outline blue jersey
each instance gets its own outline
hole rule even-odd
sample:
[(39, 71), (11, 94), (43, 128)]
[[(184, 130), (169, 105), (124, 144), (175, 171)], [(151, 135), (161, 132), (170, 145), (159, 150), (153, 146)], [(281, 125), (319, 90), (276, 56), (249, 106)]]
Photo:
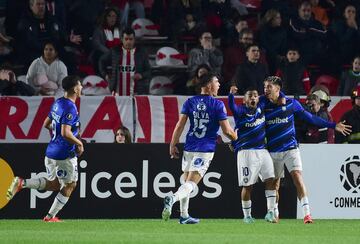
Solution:
[(190, 127), (188, 132), (186, 136), (186, 141), (184, 149), (185, 151), (194, 152), (214, 152), (215, 150), (217, 135), (219, 128), (219, 121), (227, 119), (227, 115), (225, 107), (223, 102), (216, 99), (211, 96), (205, 95), (199, 95), (188, 99), (184, 104), (182, 108), (181, 113), (187, 115), (189, 119), (190, 123)]
[(255, 109), (252, 109), (245, 106), (238, 106), (235, 104), (234, 95), (230, 94), (228, 99), (229, 107), (232, 112), (234, 116), (235, 124), (235, 129), (239, 129), (237, 131), (238, 139), (232, 143), (233, 146), (236, 152), (240, 150), (247, 149), (265, 149), (265, 117), (263, 108), (259, 106)]
[(70, 143), (66, 139), (62, 137), (61, 132), (61, 125), (63, 124), (71, 126), (71, 130), (74, 136), (78, 136), (79, 132), (80, 123), (77, 109), (75, 104), (70, 100), (63, 97), (56, 100), (52, 106), (48, 116), (51, 120), (52, 133), (52, 137), (46, 151), (46, 156), (51, 159), (62, 160), (76, 156), (75, 151), (75, 145)]
[(289, 150), (297, 147), (298, 145), (295, 135), (296, 135), (294, 123), (294, 115), (296, 115), (300, 118), (312, 124), (322, 127), (335, 128), (335, 123), (324, 120), (319, 117), (313, 115), (305, 110), (298, 101), (294, 99), (286, 98), (286, 105), (278, 105), (271, 102), (267, 99), (265, 97), (261, 97), (260, 102), (265, 107), (266, 129), (267, 147), (270, 152), (281, 152)]

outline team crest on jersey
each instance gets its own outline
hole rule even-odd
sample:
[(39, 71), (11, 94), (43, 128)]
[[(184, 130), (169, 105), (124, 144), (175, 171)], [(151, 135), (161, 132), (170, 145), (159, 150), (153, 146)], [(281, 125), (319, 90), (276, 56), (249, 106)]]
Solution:
[(204, 160), (201, 158), (197, 158), (196, 160), (195, 158), (194, 165), (196, 167), (200, 167), (204, 165)]
[(73, 119), (73, 115), (70, 113), (69, 112), (66, 116), (66, 117), (68, 120), (72, 120)]
[(58, 109), (58, 108), (57, 104), (55, 104), (53, 109), (55, 110), (53, 111), (57, 111)]
[(259, 108), (256, 109), (257, 113), (261, 113), (261, 108), (257, 107)]
[(207, 107), (205, 103), (201, 102), (197, 104), (197, 110), (201, 111), (205, 111)]
[(282, 106), (282, 111), (286, 111), (286, 106)]

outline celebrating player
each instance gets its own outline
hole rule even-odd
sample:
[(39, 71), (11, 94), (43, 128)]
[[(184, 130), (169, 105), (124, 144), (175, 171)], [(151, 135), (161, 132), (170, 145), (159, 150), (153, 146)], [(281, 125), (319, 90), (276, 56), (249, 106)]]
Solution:
[(220, 85), (217, 76), (210, 74), (206, 74), (200, 78), (201, 94), (188, 99), (184, 104), (182, 109), (181, 114), (173, 133), (170, 145), (170, 152), (171, 158), (179, 158), (179, 152), (176, 146), (183, 131), (188, 118), (190, 121), (190, 127), (187, 133), (182, 164), (183, 178), (185, 179), (185, 183), (179, 187), (178, 191), (174, 195), (165, 197), (164, 202), (164, 208), (162, 214), (162, 219), (167, 220), (170, 218), (172, 207), (175, 202), (180, 201), (180, 224), (195, 224), (199, 222), (199, 219), (190, 217), (188, 213), (189, 200), (189, 196), (192, 191), (200, 181), (206, 172), (214, 155), (218, 130), (220, 126), (224, 134), (231, 140), (236, 140), (237, 136), (231, 127), (227, 119), (227, 115), (225, 107), (222, 101), (217, 100), (213, 97), (217, 95)]
[(79, 138), (79, 129), (80, 125), (78, 113), (75, 103), (76, 99), (81, 95), (82, 86), (78, 77), (74, 76), (68, 76), (63, 79), (62, 84), (65, 93), (64, 97), (57, 99), (52, 106), (50, 112), (44, 122), (44, 127), (50, 130), (52, 137), (46, 151), (45, 162), (46, 170), (48, 174), (48, 178), (37, 178), (23, 179), (19, 177), (14, 178), (7, 192), (7, 197), (10, 201), (18, 191), (24, 188), (52, 191), (59, 191), (55, 198), (53, 203), (48, 213), (43, 220), (46, 222), (59, 222), (60, 220), (56, 216), (58, 212), (62, 209), (69, 199), (71, 194), (75, 188), (78, 177), (77, 162), (77, 156), (79, 156), (84, 152), (83, 144)]
[(268, 152), (265, 147), (265, 122), (264, 109), (262, 106), (258, 106), (259, 100), (258, 90), (250, 88), (246, 89), (244, 99), (244, 106), (238, 106), (235, 104), (234, 95), (238, 90), (235, 85), (230, 88), (229, 101), (229, 106), (234, 116), (237, 131), (238, 139), (232, 143), (232, 145), (237, 155), (237, 159), (239, 186), (242, 186), (241, 196), (242, 202), (242, 206), (244, 217), (243, 221), (246, 223), (253, 223), (254, 221), (251, 215), (251, 204), (252, 206), (251, 196), (252, 186), (256, 183), (259, 176), (265, 183), (265, 194), (267, 201), (268, 212), (272, 214), (267, 215), (267, 221), (272, 222), (276, 222), (274, 215), (274, 210), (276, 199), (276, 193), (275, 188), (272, 183), (274, 178), (274, 168), (272, 160)]
[[(276, 76), (270, 76), (265, 79), (264, 84), (264, 91), (266, 98), (260, 101), (265, 103), (266, 132), (267, 142), (267, 147), (273, 160), (275, 174), (274, 187), (278, 188), (280, 179), (284, 173), (284, 166), (285, 164), (292, 178), (297, 190), (297, 196), (301, 203), (304, 215), (304, 224), (313, 223), (313, 222), (310, 212), (309, 203), (304, 182), (302, 176), (302, 163), (298, 146), (295, 136), (294, 115), (308, 122), (321, 127), (333, 128), (345, 135), (349, 134), (351, 131), (351, 126), (346, 125), (341, 122), (337, 124), (323, 120), (319, 117), (313, 115), (305, 110), (298, 101), (294, 99), (286, 98), (285, 104), (279, 106), (280, 92), (282, 84), (281, 79)], [(268, 211), (267, 217), (270, 213)]]

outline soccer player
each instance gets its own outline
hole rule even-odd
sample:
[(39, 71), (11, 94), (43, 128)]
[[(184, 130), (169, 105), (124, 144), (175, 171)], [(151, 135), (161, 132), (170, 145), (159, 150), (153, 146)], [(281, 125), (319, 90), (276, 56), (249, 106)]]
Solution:
[(220, 126), (224, 134), (231, 140), (236, 140), (237, 136), (231, 127), (227, 119), (227, 113), (223, 102), (213, 98), (217, 95), (220, 85), (218, 78), (212, 74), (206, 74), (200, 78), (199, 86), (201, 87), (201, 94), (188, 99), (182, 107), (181, 114), (173, 133), (170, 145), (170, 154), (171, 158), (179, 158), (179, 151), (176, 146), (183, 131), (188, 118), (190, 121), (190, 127), (187, 133), (183, 156), (182, 165), (183, 176), (185, 183), (179, 187), (178, 191), (171, 196), (164, 197), (164, 208), (162, 214), (162, 218), (166, 221), (170, 218), (172, 207), (175, 202), (180, 201), (180, 224), (197, 224), (200, 220), (190, 217), (188, 213), (189, 200), (189, 196), (192, 191), (200, 181), (205, 174), (209, 166), (214, 155), (218, 130)]
[(81, 95), (82, 86), (78, 77), (74, 76), (67, 76), (62, 81), (62, 86), (65, 92), (64, 96), (56, 100), (52, 106), (47, 118), (44, 120), (44, 127), (50, 130), (52, 137), (48, 145), (44, 162), (48, 176), (47, 178), (37, 178), (23, 179), (17, 176), (13, 180), (7, 192), (7, 197), (10, 201), (17, 192), (25, 188), (50, 191), (58, 191), (53, 203), (48, 213), (42, 221), (49, 222), (60, 222), (59, 218), (56, 217), (57, 213), (62, 209), (69, 199), (71, 194), (75, 188), (78, 177), (77, 162), (77, 156), (80, 156), (84, 150), (83, 144), (79, 137), (79, 130), (80, 124), (78, 112), (75, 103), (76, 99)]
[[(309, 203), (304, 182), (302, 176), (302, 163), (298, 146), (295, 136), (294, 115), (295, 115), (304, 120), (320, 127), (335, 128), (335, 130), (347, 136), (351, 131), (351, 126), (346, 125), (341, 122), (337, 124), (333, 122), (329, 122), (311, 114), (305, 110), (297, 100), (289, 98), (285, 98), (286, 102), (282, 105), (279, 105), (280, 91), (282, 84), (281, 79), (276, 76), (270, 76), (265, 79), (264, 84), (264, 92), (266, 97), (260, 101), (265, 103), (266, 132), (267, 142), (267, 147), (273, 160), (275, 175), (274, 185), (278, 190), (280, 179), (284, 173), (284, 166), (285, 164), (292, 178), (297, 190), (297, 196), (301, 203), (303, 210), (305, 224), (312, 223), (313, 222), (310, 212)], [(275, 212), (276, 216), (278, 219), (278, 212)], [(276, 205), (274, 209), (278, 209)], [(270, 215), (269, 211), (266, 215)]]
[(270, 155), (265, 146), (265, 121), (264, 108), (259, 102), (259, 96), (257, 90), (252, 88), (248, 88), (245, 90), (244, 101), (244, 106), (238, 106), (235, 104), (234, 95), (238, 90), (235, 85), (230, 88), (229, 101), (229, 106), (234, 116), (237, 131), (238, 139), (232, 143), (232, 145), (237, 155), (237, 161), (239, 185), (242, 189), (241, 194), (242, 206), (244, 217), (243, 221), (246, 223), (253, 223), (254, 221), (251, 215), (251, 204), (252, 206), (251, 196), (252, 186), (256, 183), (259, 176), (265, 183), (265, 194), (267, 201), (268, 212), (272, 214), (267, 215), (267, 221), (275, 223), (276, 219), (274, 215), (274, 209), (276, 201), (276, 190), (272, 183), (274, 179), (274, 167)]

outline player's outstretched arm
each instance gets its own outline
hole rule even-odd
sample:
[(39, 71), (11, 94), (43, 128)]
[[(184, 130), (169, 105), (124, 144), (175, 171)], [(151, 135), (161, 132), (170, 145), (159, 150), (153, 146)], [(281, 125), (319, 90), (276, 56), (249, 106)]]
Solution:
[(220, 123), (221, 128), (223, 132), (226, 137), (233, 141), (236, 140), (237, 140), (237, 133), (232, 129), (228, 120), (227, 119), (225, 120), (221, 120)]
[(336, 124), (335, 130), (341, 133), (345, 136), (349, 135), (352, 131), (351, 128), (353, 127), (350, 125), (345, 124), (346, 120), (342, 121)]
[(170, 143), (170, 147), (169, 151), (171, 158), (179, 158), (179, 151), (176, 145), (179, 141), (181, 135), (184, 129), (188, 116), (184, 114), (181, 114), (178, 122), (177, 123), (173, 132), (172, 139)]
[(71, 126), (66, 124), (62, 124), (61, 127), (61, 134), (63, 138), (64, 138), (71, 143), (76, 145), (77, 152), (79, 156), (84, 152), (84, 150), (83, 143), (79, 139), (74, 136), (71, 130)]

